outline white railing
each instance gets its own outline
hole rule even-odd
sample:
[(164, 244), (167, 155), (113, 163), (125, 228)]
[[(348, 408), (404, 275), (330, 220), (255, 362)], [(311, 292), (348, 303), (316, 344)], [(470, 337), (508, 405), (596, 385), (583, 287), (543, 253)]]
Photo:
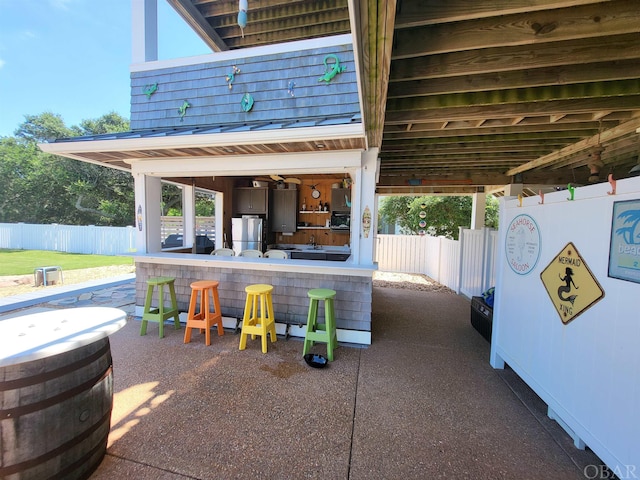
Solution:
[(135, 251), (135, 227), (74, 226), (53, 224), (49, 225), (26, 224), (22, 223), (14, 224), (2, 223), (0, 227), (0, 249), (47, 250), (74, 253), (108, 255), (118, 255), (127, 254)]
[(468, 297), (477, 296), (495, 284), (495, 254), (497, 247), (497, 231), (485, 228), (480, 230), (461, 229), (459, 242), (442, 237), (407, 235), (377, 235), (376, 258), (379, 270), (384, 271), (424, 274), (436, 281)]
[[(184, 222), (182, 216), (161, 216), (161, 239), (165, 239), (172, 234), (184, 235)], [(215, 242), (215, 217), (211, 216), (196, 216), (195, 227), (196, 228), (195, 235), (205, 235)]]

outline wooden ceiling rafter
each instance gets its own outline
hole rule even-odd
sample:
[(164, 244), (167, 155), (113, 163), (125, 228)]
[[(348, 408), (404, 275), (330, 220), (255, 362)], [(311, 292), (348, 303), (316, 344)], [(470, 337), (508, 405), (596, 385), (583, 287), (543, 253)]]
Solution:
[[(599, 130), (607, 138), (601, 158), (606, 169), (626, 170), (638, 161), (632, 145), (639, 134), (626, 128), (640, 117), (640, 12), (635, 3), (624, 0), (495, 0), (487, 3), (474, 0), (322, 0), (250, 0), (248, 25), (243, 39), (237, 24), (237, 0), (170, 0), (197, 33), (218, 49), (233, 49), (352, 32), (356, 41), (363, 92), (363, 119), (367, 134), (366, 147), (379, 147), (380, 182), (388, 192), (394, 181), (403, 192), (409, 177), (446, 181), (464, 176), (489, 185), (499, 184), (517, 173), (540, 184), (588, 176), (589, 151)], [(307, 151), (308, 145), (289, 144), (286, 151)], [(217, 152), (205, 147), (205, 153)]]

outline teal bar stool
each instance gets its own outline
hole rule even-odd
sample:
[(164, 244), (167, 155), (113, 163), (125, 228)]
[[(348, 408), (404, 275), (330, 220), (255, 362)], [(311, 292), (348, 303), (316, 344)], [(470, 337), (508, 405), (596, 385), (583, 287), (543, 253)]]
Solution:
[[(146, 335), (147, 323), (150, 321), (159, 323), (159, 337), (163, 339), (164, 335), (163, 325), (165, 321), (173, 316), (175, 329), (180, 329), (180, 323), (175, 290), (175, 278), (169, 277), (155, 277), (147, 279), (147, 291), (141, 325), (140, 335)], [(151, 307), (154, 288), (158, 288), (158, 307)], [(165, 284), (168, 288), (171, 304), (169, 307), (165, 306), (164, 289)]]
[[(307, 328), (304, 342), (303, 355), (306, 355), (315, 342), (322, 342), (327, 344), (327, 356), (329, 361), (333, 361), (333, 351), (337, 346), (337, 339), (334, 306), (334, 299), (336, 295), (336, 291), (329, 289), (320, 288), (308, 291), (308, 295), (310, 302), (307, 323)], [(319, 323), (317, 318), (319, 301), (324, 301), (324, 307), (325, 323)]]

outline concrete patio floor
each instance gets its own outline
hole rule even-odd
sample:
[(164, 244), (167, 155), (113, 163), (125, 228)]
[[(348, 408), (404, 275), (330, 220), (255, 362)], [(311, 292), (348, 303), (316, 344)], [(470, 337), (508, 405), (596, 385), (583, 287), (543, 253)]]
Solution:
[[(194, 332), (190, 345), (183, 343), (184, 330), (165, 325), (165, 339), (158, 338), (157, 325), (149, 324), (147, 336), (139, 336), (139, 322), (130, 315), (127, 325), (110, 337), (114, 368), (114, 403), (107, 455), (91, 478), (95, 480), (122, 478), (144, 480), (261, 478), (276, 479), (322, 478), (327, 479), (421, 479), (442, 478), (469, 479), (585, 479), (602, 463), (591, 451), (576, 450), (570, 437), (546, 415), (546, 405), (510, 370), (493, 370), (488, 363), (490, 345), (470, 325), (470, 301), (458, 295), (375, 287), (373, 297), (373, 344), (367, 347), (342, 345), (335, 351), (335, 360), (326, 369), (312, 369), (302, 360), (302, 339), (279, 337), (262, 355), (259, 340), (249, 341), (246, 351), (238, 351), (239, 336), (228, 330), (221, 338), (212, 332), (212, 346), (204, 346), (204, 335)], [(110, 304), (133, 313), (133, 289), (131, 284), (105, 288), (36, 305), (36, 309)], [(323, 345), (315, 345), (314, 352), (327, 353)]]

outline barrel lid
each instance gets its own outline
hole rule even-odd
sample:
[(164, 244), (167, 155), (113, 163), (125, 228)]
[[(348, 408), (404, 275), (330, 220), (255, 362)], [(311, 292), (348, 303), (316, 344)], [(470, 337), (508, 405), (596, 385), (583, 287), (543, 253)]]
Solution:
[(44, 358), (69, 351), (90, 344), (115, 332), (126, 324), (126, 312), (120, 309), (109, 307), (82, 307), (76, 308), (53, 310), (6, 319), (0, 321), (0, 367), (18, 364)]

